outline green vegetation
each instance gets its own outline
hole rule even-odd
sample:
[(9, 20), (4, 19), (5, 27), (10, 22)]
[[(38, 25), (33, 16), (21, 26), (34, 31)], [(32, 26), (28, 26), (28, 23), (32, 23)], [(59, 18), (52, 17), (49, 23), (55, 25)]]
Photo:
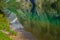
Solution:
[(11, 33), (12, 35), (16, 35), (16, 32), (11, 30), (9, 26), (9, 22), (7, 18), (3, 17), (3, 14), (0, 14), (0, 40), (11, 40), (8, 35), (3, 32), (1, 32), (1, 30), (4, 31)]
[(7, 19), (2, 16), (4, 15), (0, 14), (0, 36), (0, 40), (11, 40), (8, 36), (8, 35), (2, 32), (1, 31), (2, 30), (7, 31), (11, 30), (9, 28), (9, 23)]
[(17, 32), (16, 34), (16, 31), (9, 31), (11, 34), (16, 36)]
[(8, 35), (0, 31), (0, 40), (11, 40), (8, 36)]
[[(36, 36), (38, 40), (60, 40), (60, 19), (58, 18), (56, 19), (56, 15), (53, 14), (53, 12), (50, 11), (51, 12), (51, 16), (49, 12), (47, 12), (47, 9), (49, 10), (50, 8), (49, 9), (47, 8), (47, 9), (43, 9), (46, 10), (46, 11), (44, 11), (44, 13), (41, 12), (40, 13), (37, 12), (36, 14), (34, 14), (34, 16), (31, 15), (31, 13), (23, 12), (23, 10), (20, 10), (20, 12), (17, 12), (16, 9), (11, 9), (11, 11), (12, 11), (17, 14), (18, 18), (20, 21), (22, 23), (26, 31), (31, 32), (34, 36)], [(55, 13), (59, 15), (58, 13)], [(39, 15), (36, 15), (36, 14), (39, 14)], [(56, 12), (54, 11), (54, 12)], [(48, 4), (47, 4), (48, 5)], [(47, 7), (48, 7), (48, 6)], [(53, 11), (53, 10), (52, 11)], [(52, 16), (53, 15), (53, 16)]]
[[(49, 18), (45, 15), (41, 14), (43, 15), (37, 16), (39, 15), (34, 15), (33, 17), (29, 15), (27, 15), (26, 19), (20, 18), (19, 16), (19, 18), (21, 22), (24, 26), (25, 30), (32, 33), (32, 34), (38, 38), (38, 40), (60, 40), (59, 38), (60, 36), (60, 19), (56, 19), (53, 17), (49, 16)], [(29, 16), (30, 16), (30, 17), (29, 18)]]
[[(4, 2), (3, 1), (0, 5), (0, 7), (4, 8), (8, 8), (11, 12), (17, 13), (15, 14), (17, 15), (19, 20), (23, 25), (25, 29), (25, 30), (30, 32), (35, 36), (36, 36), (38, 40), (60, 40), (60, 1), (59, 0), (57, 1), (56, 2), (57, 8), (56, 9), (52, 9), (51, 4), (56, 1), (52, 0), (54, 1), (53, 2), (50, 0), (49, 1), (45, 0), (43, 1), (45, 2), (41, 2), (40, 4), (40, 2), (36, 4), (37, 9), (36, 7), (37, 11), (36, 9), (37, 13), (32, 16), (31, 14), (33, 14), (28, 12), (28, 14), (26, 10), (26, 12), (22, 11), (25, 10), (25, 7), (23, 2), (20, 2), (21, 5), (19, 6), (17, 5), (20, 4), (12, 0), (9, 0), (11, 1), (7, 4)], [(1, 20), (0, 25), (1, 26), (0, 29), (9, 30), (8, 23), (6, 24), (4, 19), (2, 17), (0, 20)], [(18, 9), (22, 9), (20, 10), (19, 11), (19, 12), (16, 10)], [(14, 32), (12, 32), (12, 34), (17, 34)], [(58, 15), (59, 15), (59, 18), (55, 16)], [(41, 7), (41, 11), (40, 9)], [(39, 1), (40, 1), (41, 0), (39, 0)], [(2, 5), (2, 3), (3, 3), (3, 4)], [(22, 3), (23, 4), (21, 4), (21, 3)], [(5, 4), (6, 4), (6, 5), (5, 6)], [(6, 6), (7, 5), (9, 6)], [(43, 6), (42, 7), (42, 5), (43, 5)], [(44, 12), (41, 12), (42, 11)], [(56, 13), (56, 11), (57, 11), (57, 12)], [(1, 14), (1, 16), (2, 16), (2, 15)], [(3, 20), (3, 21), (2, 22), (2, 20)], [(2, 26), (3, 26), (3, 27), (2, 28)], [(11, 31), (10, 30), (10, 32), (11, 32)]]
[(6, 20), (5, 16), (4, 18), (2, 14), (0, 14), (0, 30), (4, 30), (9, 31), (10, 30), (9, 27), (9, 22), (7, 18)]

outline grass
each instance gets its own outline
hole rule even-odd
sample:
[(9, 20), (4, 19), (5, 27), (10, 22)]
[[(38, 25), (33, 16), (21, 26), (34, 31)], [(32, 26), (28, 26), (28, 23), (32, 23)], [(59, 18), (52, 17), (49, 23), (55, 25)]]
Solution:
[(17, 33), (14, 31), (10, 30), (9, 32), (13, 35), (15, 35), (15, 37)]
[(11, 40), (8, 35), (0, 31), (0, 40)]
[(2, 14), (0, 14), (0, 30), (4, 30), (9, 31), (9, 22), (7, 18), (6, 20), (5, 16), (4, 18)]
[[(11, 30), (9, 26), (9, 22), (7, 18), (3, 17), (2, 13), (1, 15), (0, 13), (0, 30), (3, 30), (12, 34), (12, 35), (16, 35), (16, 32)], [(9, 39), (11, 38), (6, 34), (2, 32), (0, 32), (0, 40), (11, 40), (13, 39)]]

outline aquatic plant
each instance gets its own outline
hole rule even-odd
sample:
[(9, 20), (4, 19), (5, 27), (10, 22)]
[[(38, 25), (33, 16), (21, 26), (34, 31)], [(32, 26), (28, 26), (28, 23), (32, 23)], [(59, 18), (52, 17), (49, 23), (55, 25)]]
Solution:
[[(53, 6), (51, 6), (52, 3), (50, 0), (49, 1), (46, 1), (46, 0), (44, 2), (41, 3), (41, 6), (38, 6), (38, 4), (36, 4), (36, 6), (37, 8), (36, 8), (36, 12), (34, 12), (34, 15), (32, 16), (32, 13), (31, 12), (28, 12), (24, 9), (25, 8), (20, 5), (20, 9), (18, 9), (19, 8), (19, 6), (16, 5), (19, 4), (19, 3), (15, 2), (16, 1), (8, 2), (9, 6), (7, 6), (7, 9), (9, 9), (11, 12), (14, 12), (17, 16), (19, 20), (22, 23), (26, 31), (28, 31), (32, 33), (34, 35), (37, 37), (38, 40), (60, 40), (59, 38), (60, 38), (60, 7), (59, 7), (60, 1), (58, 2), (58, 7), (57, 7), (58, 9), (54, 9)], [(42, 8), (41, 11), (40, 10), (39, 7), (41, 7)], [(54, 3), (55, 1), (53, 2)], [(46, 3), (44, 4), (44, 3)], [(57, 5), (57, 3), (56, 4)], [(43, 6), (45, 6), (43, 7)], [(57, 10), (59, 10), (57, 11)], [(41, 11), (43, 11), (41, 12)], [(20, 3), (21, 4), (21, 3)], [(39, 4), (40, 4), (40, 3)], [(53, 8), (53, 9), (52, 8)], [(23, 9), (23, 10), (22, 10)], [(39, 9), (39, 10), (38, 9)], [(25, 11), (24, 10), (25, 10)], [(38, 10), (38, 11), (37, 10)]]

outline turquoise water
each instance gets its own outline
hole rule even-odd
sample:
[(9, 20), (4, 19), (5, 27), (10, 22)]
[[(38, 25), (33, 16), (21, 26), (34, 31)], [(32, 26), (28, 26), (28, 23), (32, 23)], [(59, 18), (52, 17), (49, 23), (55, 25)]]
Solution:
[[(7, 9), (10, 10), (11, 12), (15, 13), (19, 21), (23, 25), (24, 28), (27, 31), (31, 32), (33, 35), (35, 35), (39, 40), (57, 40), (57, 39), (60, 40), (59, 38), (60, 37), (60, 15), (59, 15), (60, 13), (57, 12), (55, 12), (57, 10), (51, 9), (51, 7), (48, 6), (46, 6), (46, 8), (45, 9), (43, 8), (44, 12), (40, 12), (40, 10), (37, 12), (35, 11), (35, 8), (36, 7), (34, 2), (35, 0), (30, 0), (31, 3), (32, 3), (32, 7), (31, 10), (29, 8), (30, 12), (24, 12), (23, 10), (17, 8), (15, 3), (13, 3), (13, 1), (10, 3), (13, 4), (12, 7), (9, 7)], [(51, 12), (51, 11), (54, 11), (54, 12)], [(50, 11), (49, 9), (51, 9)], [(23, 8), (25, 10), (25, 9)], [(48, 8), (50, 8), (48, 9)], [(15, 2), (15, 1), (14, 1)], [(23, 6), (22, 6), (23, 7)], [(48, 37), (48, 38), (47, 38)]]

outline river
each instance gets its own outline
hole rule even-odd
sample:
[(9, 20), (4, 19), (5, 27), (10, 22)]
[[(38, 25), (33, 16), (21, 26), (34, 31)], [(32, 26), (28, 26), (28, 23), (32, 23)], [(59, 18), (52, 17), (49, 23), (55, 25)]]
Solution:
[[(24, 30), (24, 26), (20, 23), (15, 13), (12, 12), (8, 10), (5, 10), (6, 14), (6, 18), (8, 18), (9, 19), (10, 25), (11, 30), (14, 30), (18, 32), (23, 32), (21, 33), (25, 36), (23, 37), (26, 38), (30, 40), (37, 40), (35, 36), (31, 35), (33, 34), (29, 32), (27, 32)], [(10, 13), (10, 14), (9, 15), (9, 13)], [(8, 16), (7, 17), (7, 15), (8, 15)]]

